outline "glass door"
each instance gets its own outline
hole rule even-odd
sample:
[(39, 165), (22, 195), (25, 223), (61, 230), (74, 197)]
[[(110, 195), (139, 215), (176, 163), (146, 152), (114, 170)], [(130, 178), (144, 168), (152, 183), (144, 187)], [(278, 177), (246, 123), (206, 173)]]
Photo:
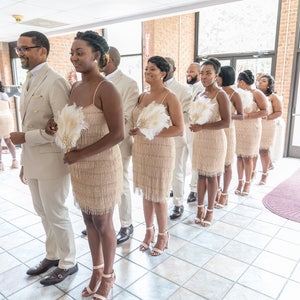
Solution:
[(298, 53), (298, 58), (296, 74), (296, 78), (295, 93), (293, 96), (292, 107), (291, 106), (290, 128), (289, 135), (288, 152), (288, 156), (294, 157), (296, 158), (300, 158), (300, 53)]

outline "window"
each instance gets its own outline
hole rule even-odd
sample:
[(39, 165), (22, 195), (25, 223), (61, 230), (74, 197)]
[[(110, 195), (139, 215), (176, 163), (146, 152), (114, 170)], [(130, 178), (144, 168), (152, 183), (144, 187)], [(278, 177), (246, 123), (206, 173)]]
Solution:
[(274, 51), (275, 47), (278, 7), (278, 0), (245, 0), (204, 8), (199, 11), (199, 31), (198, 54), (202, 56), (214, 54), (235, 53), (242, 53), (257, 52), (261, 55), (270, 51)]
[(107, 34), (106, 37), (108, 44), (118, 49), (121, 55), (121, 60), (119, 68), (127, 75), (133, 78), (138, 84), (140, 92), (142, 89), (142, 24), (138, 20), (133, 22), (129, 22), (108, 26), (106, 29)]

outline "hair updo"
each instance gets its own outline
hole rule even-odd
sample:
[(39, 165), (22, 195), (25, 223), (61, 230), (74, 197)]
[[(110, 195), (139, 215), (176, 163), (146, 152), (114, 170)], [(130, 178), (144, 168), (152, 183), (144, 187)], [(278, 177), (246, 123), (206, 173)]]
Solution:
[(239, 73), (238, 78), (239, 82), (241, 80), (243, 80), (246, 84), (251, 85), (255, 82), (255, 79), (253, 74), (250, 70), (246, 70), (244, 71), (240, 73)]
[(230, 86), (234, 84), (235, 82), (235, 78), (236, 74), (234, 68), (230, 66), (222, 66), (220, 71), (219, 76), (220, 77), (222, 78), (222, 86)]
[(156, 65), (158, 69), (163, 72), (166, 72), (166, 74), (164, 78), (165, 79), (168, 74), (168, 73), (170, 70), (170, 65), (166, 59), (160, 56), (153, 56), (148, 59), (148, 62), (150, 62)]
[(266, 78), (268, 81), (268, 86), (265, 92), (265, 95), (268, 96), (272, 94), (273, 93), (275, 93), (275, 87), (274, 89), (275, 82), (274, 78), (271, 75), (267, 74), (263, 74), (260, 78), (260, 79), (262, 78)]
[(210, 65), (213, 66), (214, 70), (215, 70), (216, 74), (220, 74), (221, 64), (218, 59), (211, 57), (204, 61), (201, 65), (201, 67), (206, 65)]
[(108, 51), (109, 53), (109, 47), (104, 37), (100, 36), (97, 32), (93, 31), (87, 31), (83, 32), (77, 32), (76, 36), (73, 40), (83, 40), (87, 42), (92, 48), (95, 52), (98, 51), (100, 52), (100, 56), (98, 64), (100, 68), (102, 68), (106, 66), (109, 60), (109, 56)]

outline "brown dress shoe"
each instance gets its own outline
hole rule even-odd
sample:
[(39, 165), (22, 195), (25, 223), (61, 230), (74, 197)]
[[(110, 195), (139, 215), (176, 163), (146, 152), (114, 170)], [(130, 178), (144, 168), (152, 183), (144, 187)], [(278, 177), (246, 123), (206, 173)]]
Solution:
[(64, 280), (66, 277), (75, 273), (78, 271), (78, 265), (76, 264), (75, 266), (68, 269), (65, 269), (57, 268), (50, 273), (50, 274), (40, 281), (41, 284), (47, 286), (53, 285), (58, 283)]
[(49, 260), (45, 258), (37, 265), (27, 270), (26, 274), (29, 275), (33, 276), (41, 274), (49, 270), (51, 267), (58, 266), (59, 260)]

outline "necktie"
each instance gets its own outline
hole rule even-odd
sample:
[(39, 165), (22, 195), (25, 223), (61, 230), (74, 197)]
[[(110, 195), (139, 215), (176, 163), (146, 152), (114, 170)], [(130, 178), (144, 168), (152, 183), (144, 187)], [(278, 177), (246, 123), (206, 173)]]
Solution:
[(26, 89), (26, 91), (28, 91), (30, 84), (30, 80), (32, 76), (32, 72), (30, 71), (28, 71), (27, 74), (26, 79), (24, 85)]

